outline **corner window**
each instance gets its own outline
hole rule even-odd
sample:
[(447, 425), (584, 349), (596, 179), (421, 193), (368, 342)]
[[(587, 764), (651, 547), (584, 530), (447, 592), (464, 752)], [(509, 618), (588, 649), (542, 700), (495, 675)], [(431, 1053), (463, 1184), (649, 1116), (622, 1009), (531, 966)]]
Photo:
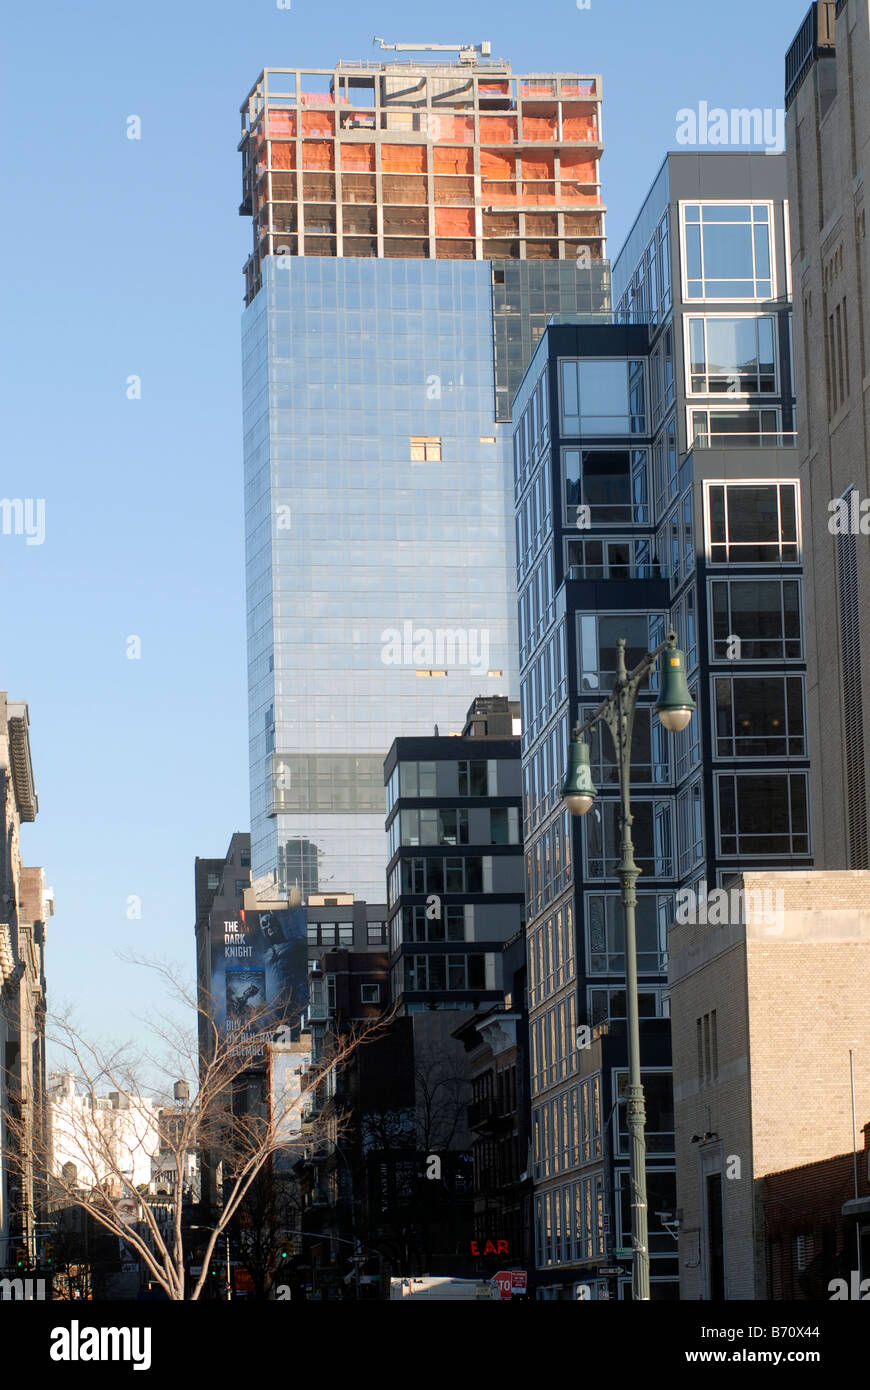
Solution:
[(711, 584), (711, 592), (713, 660), (801, 660), (803, 654), (802, 649), (799, 584), (797, 580), (776, 581), (770, 580), (727, 581), (714, 580)]
[(775, 320), (774, 316), (742, 317), (709, 316), (689, 318), (689, 389), (691, 394), (769, 394), (776, 392), (775, 341)]
[(577, 507), (585, 506), (590, 509), (590, 519), (593, 524), (628, 523), (643, 524), (648, 521), (647, 500), (647, 450), (643, 449), (567, 449), (563, 451), (567, 524), (577, 524), (580, 514)]
[(785, 484), (762, 484), (708, 485), (708, 529), (710, 563), (778, 564), (798, 562), (797, 486), (793, 483)]
[(729, 204), (685, 204), (682, 209), (685, 241), (685, 264), (684, 275), (687, 299), (771, 299), (774, 293), (771, 248), (771, 205), (747, 203)]
[(717, 797), (719, 821), (719, 851), (722, 856), (770, 856), (805, 855), (809, 853), (809, 833), (807, 779), (805, 774), (774, 775), (773, 774), (722, 775), (717, 776)]
[(643, 361), (620, 359), (563, 359), (560, 363), (562, 418), (562, 433), (566, 435), (625, 435), (646, 433), (646, 399)]
[(714, 682), (716, 730), (716, 756), (720, 758), (802, 757), (806, 755), (804, 719), (803, 678), (799, 676), (787, 677), (754, 676), (745, 678), (717, 677)]
[(793, 442), (793, 434), (783, 435), (780, 426), (780, 412), (778, 408), (729, 410), (704, 409), (689, 411), (689, 436), (690, 448), (773, 447), (786, 446)]

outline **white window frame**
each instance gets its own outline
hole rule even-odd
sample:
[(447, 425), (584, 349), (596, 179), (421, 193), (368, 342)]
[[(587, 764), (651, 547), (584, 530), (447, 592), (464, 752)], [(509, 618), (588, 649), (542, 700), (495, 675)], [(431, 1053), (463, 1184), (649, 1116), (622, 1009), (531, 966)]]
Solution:
[[(681, 272), (681, 288), (684, 312), (693, 305), (714, 304), (751, 303), (766, 304), (778, 299), (776, 244), (774, 212), (775, 204), (772, 200), (735, 198), (731, 199), (716, 199), (698, 197), (679, 200), (679, 217)], [(766, 206), (768, 210), (768, 220), (771, 268), (771, 296), (732, 297), (734, 296), (690, 298), (688, 291), (686, 224), (685, 208), (689, 206), (734, 206), (749, 207)], [(758, 278), (755, 274), (752, 282), (757, 282)], [(703, 275), (705, 283), (709, 277)]]
[[(711, 404), (709, 399), (686, 406), (686, 435), (688, 452), (695, 448), (723, 448), (729, 445), (696, 445), (695, 440), (693, 414), (704, 412), (707, 416), (707, 434), (709, 439), (711, 432), (709, 422), (710, 413), (724, 413), (749, 416), (765, 410), (773, 413), (776, 418), (776, 427), (774, 431), (748, 430), (739, 432), (741, 435), (756, 437), (760, 439), (769, 438), (771, 433), (782, 436), (782, 407), (778, 397), (769, 404), (754, 402), (749, 404), (746, 397), (737, 396), (733, 397), (723, 396), (721, 400), (726, 402), (730, 399), (741, 402), (733, 407), (727, 405)], [(734, 447), (753, 448), (766, 446), (741, 444)]]
[[(691, 313), (687, 308), (684, 316), (683, 337), (686, 397), (694, 401), (713, 399), (746, 401), (753, 397), (773, 401), (782, 396), (780, 353), (778, 335), (778, 316), (774, 311), (757, 313), (743, 312), (726, 313), (721, 311), (713, 313)], [(692, 373), (690, 324), (692, 319), (715, 320), (728, 320), (745, 319), (755, 322), (765, 317), (773, 322), (774, 367), (775, 384), (773, 392), (763, 394), (759, 391), (713, 392), (709, 390), (696, 392), (692, 388)], [(704, 373), (709, 378), (709, 370)]]
[[(809, 742), (806, 676), (797, 670), (784, 670), (778, 678), (784, 682), (789, 679), (800, 680), (801, 686), (804, 753), (785, 753), (773, 755), (753, 754), (719, 753), (716, 717), (716, 694), (715, 681), (728, 680), (734, 683), (740, 681), (751, 682), (755, 677), (734, 671), (723, 671), (712, 672), (709, 678), (709, 695), (712, 724), (711, 734), (713, 759), (743, 764), (788, 762), (793, 759), (804, 760), (809, 757)], [(776, 677), (778, 673), (770, 672), (770, 677)], [(738, 667), (740, 663), (734, 662), (731, 666)], [(791, 735), (785, 734), (786, 742)]]
[[(760, 567), (779, 568), (790, 571), (803, 569), (803, 555), (801, 492), (800, 479), (792, 477), (770, 477), (748, 478), (742, 477), (738, 479), (716, 478), (704, 480), (703, 507), (704, 529), (704, 555), (708, 567), (723, 568), (741, 571), (752, 570)], [(797, 560), (783, 560), (781, 555), (777, 559), (760, 561), (712, 560), (711, 552), (710, 490), (714, 487), (724, 487), (726, 491), (726, 532), (728, 523), (727, 493), (729, 488), (738, 488), (742, 486), (754, 488), (768, 486), (775, 487), (792, 486), (795, 491), (796, 536)], [(781, 522), (781, 499), (778, 493), (778, 515)], [(726, 540), (725, 544), (739, 546), (744, 543)], [(793, 542), (783, 542), (780, 534), (779, 547)], [(762, 542), (745, 542), (745, 544), (774, 544)]]
[[(792, 657), (784, 654), (773, 657), (746, 657), (742, 659), (760, 665), (780, 666), (791, 670), (792, 663), (804, 663), (806, 659), (806, 639), (804, 615), (804, 598), (803, 585), (799, 576), (788, 573), (782, 574), (778, 573), (756, 577), (759, 583), (780, 585), (780, 613), (783, 613), (781, 585), (785, 582), (796, 583), (798, 587), (800, 656)], [(714, 610), (712, 600), (712, 584), (717, 583), (751, 582), (748, 576), (735, 576), (724, 573), (707, 578), (707, 596), (709, 659), (711, 666), (722, 666), (733, 671), (736, 662), (715, 653)]]
[[(726, 851), (722, 848), (719, 785), (723, 777), (755, 777), (769, 781), (771, 774), (770, 768), (756, 772), (742, 767), (736, 771), (715, 772), (713, 778), (713, 807), (715, 827), (715, 851), (717, 858), (725, 861), (745, 859), (778, 860), (788, 857), (810, 857), (814, 854), (810, 778), (807, 770), (785, 768), (775, 775), (790, 778), (803, 778), (806, 789), (807, 825), (807, 849), (798, 851), (791, 847), (784, 851), (772, 851), (768, 853), (757, 851), (750, 852), (740, 847), (741, 833), (738, 825), (736, 836), (737, 844), (733, 851)], [(794, 833), (789, 830), (789, 841)]]

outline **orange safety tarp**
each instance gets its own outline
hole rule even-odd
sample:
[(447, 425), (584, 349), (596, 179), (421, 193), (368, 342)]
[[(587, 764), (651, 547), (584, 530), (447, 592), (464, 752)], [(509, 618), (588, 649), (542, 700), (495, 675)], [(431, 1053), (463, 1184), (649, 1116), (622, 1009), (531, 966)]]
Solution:
[(359, 143), (344, 140), (341, 144), (341, 165), (343, 171), (357, 171), (366, 172), (375, 170), (375, 150), (373, 144)]
[(589, 158), (580, 152), (562, 150), (560, 154), (560, 161), (561, 173), (563, 180), (570, 179), (583, 183), (596, 183), (596, 161)]
[(555, 201), (555, 184), (539, 181), (522, 183), (521, 203), (526, 204), (552, 206)]
[(275, 141), (271, 143), (271, 168), (276, 169), (296, 169), (296, 148), (294, 143)]
[(435, 207), (435, 230), (436, 236), (474, 236), (474, 213), (472, 209), (465, 209), (442, 207)]
[(594, 140), (597, 136), (597, 121), (595, 115), (583, 114), (563, 116), (563, 138), (567, 141)]
[(562, 87), (561, 89), (563, 98), (567, 97), (584, 96), (595, 97), (595, 79), (578, 81), (564, 78), (562, 78)]
[(509, 182), (497, 182), (489, 180), (483, 180), (482, 189), (482, 201), (484, 205), (497, 205), (501, 204), (512, 205), (517, 204), (517, 184)]
[(484, 178), (512, 178), (515, 172), (516, 164), (516, 157), (510, 153), (485, 149), (480, 149), (480, 169)]
[(557, 125), (555, 116), (533, 116), (524, 113), (522, 126), (523, 140), (539, 140), (548, 141), (557, 139)]
[(436, 174), (473, 174), (473, 151), (469, 149), (448, 147), (435, 145), (433, 149), (433, 169)]
[(531, 154), (524, 152), (522, 156), (522, 176), (527, 179), (552, 179), (554, 175), (554, 159), (552, 154), (544, 153)]
[(333, 113), (319, 110), (309, 111), (301, 112), (302, 135), (315, 135), (328, 136), (334, 134), (335, 128), (335, 118)]
[(430, 136), (435, 141), (452, 141), (472, 144), (474, 139), (474, 118), (470, 116), (462, 116), (437, 113), (432, 113), (429, 125)]
[(434, 200), (436, 204), (458, 206), (473, 206), (474, 200), (474, 178), (468, 177), (435, 177), (434, 182)]
[(426, 169), (426, 146), (413, 144), (403, 145), (383, 144), (381, 148), (381, 167), (383, 172), (392, 172), (423, 173)]
[(491, 115), (481, 115), (479, 119), (481, 141), (490, 141), (494, 143), (515, 143), (517, 139), (517, 122), (516, 117)]
[(270, 138), (286, 138), (295, 136), (297, 129), (296, 111), (274, 110), (269, 111), (268, 124), (268, 134)]
[(308, 140), (303, 143), (302, 164), (303, 169), (309, 169), (330, 170), (334, 168), (334, 150), (332, 142), (325, 142)]

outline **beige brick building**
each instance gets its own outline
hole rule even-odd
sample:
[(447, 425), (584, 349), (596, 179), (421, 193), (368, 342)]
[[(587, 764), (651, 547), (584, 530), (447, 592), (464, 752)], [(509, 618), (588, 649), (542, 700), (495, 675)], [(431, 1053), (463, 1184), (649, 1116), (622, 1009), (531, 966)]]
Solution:
[[(677, 1198), (680, 1213), (680, 1299), (765, 1299), (778, 1294), (780, 1265), (774, 1279), (769, 1268), (772, 1249), (777, 1263), (783, 1258), (780, 1226), (787, 1214), (778, 1177), (807, 1164), (819, 1165), (818, 1210), (831, 1207), (826, 1162), (849, 1156), (846, 1198), (852, 1197), (853, 1122), (850, 1079), (850, 1048), (853, 1052), (858, 1146), (863, 1150), (862, 1130), (870, 1114), (870, 871), (748, 873), (738, 880), (723, 925), (697, 920), (676, 924), (669, 933)], [(841, 1216), (842, 1202), (838, 1197), (835, 1215), (809, 1224), (803, 1244), (794, 1242), (799, 1274), (807, 1252), (825, 1250), (829, 1263), (854, 1267), (855, 1220)], [(868, 1155), (861, 1154), (859, 1194), (866, 1190)]]
[(870, 725), (870, 681), (864, 679), (870, 660), (870, 605), (861, 600), (870, 590), (870, 417), (870, 299), (870, 256), (866, 232), (866, 177), (870, 172), (870, 0), (826, 0), (812, 6), (786, 57), (787, 147), (794, 311), (794, 357), (802, 488), (808, 678), (808, 717), (813, 765), (814, 849), (818, 868), (869, 868), (867, 793)]

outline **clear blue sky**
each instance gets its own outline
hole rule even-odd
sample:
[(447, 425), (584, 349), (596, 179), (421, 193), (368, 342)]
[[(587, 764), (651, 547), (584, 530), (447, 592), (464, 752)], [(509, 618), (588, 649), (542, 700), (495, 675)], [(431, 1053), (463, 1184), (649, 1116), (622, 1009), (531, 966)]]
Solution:
[[(124, 948), (193, 963), (193, 859), (223, 853), (232, 831), (248, 824), (239, 343), (243, 267), (251, 225), (239, 216), (238, 106), (264, 65), (330, 66), (339, 58), (375, 57), (370, 40), (479, 43), (484, 38), (519, 71), (572, 69), (603, 73), (605, 154), (602, 169), (610, 253), (614, 256), (673, 137), (679, 107), (782, 106), (784, 55), (808, 7), (807, 0), (733, 0), (725, 7), (684, 0), (596, 0), (584, 11), (572, 0), (445, 0), (437, 7), (298, 0), (281, 10), (274, 0), (155, 0), (142, 4), (46, 2), (6, 13), (3, 389), (0, 496), (46, 499), (46, 541), (28, 548), (23, 537), (1, 536), (0, 688), (29, 701), (40, 817), (21, 834), (25, 863), (44, 865), (58, 905), (49, 933), (48, 970), (52, 1005), (75, 997), (81, 1019), (94, 1030), (126, 1037), (151, 985), (116, 958)], [(142, 118), (141, 141), (125, 138), (129, 115)], [(142, 400), (125, 399), (130, 374), (142, 379)], [(130, 894), (142, 898), (141, 921), (125, 915)], [(141, 637), (141, 660), (126, 659), (130, 635)]]

